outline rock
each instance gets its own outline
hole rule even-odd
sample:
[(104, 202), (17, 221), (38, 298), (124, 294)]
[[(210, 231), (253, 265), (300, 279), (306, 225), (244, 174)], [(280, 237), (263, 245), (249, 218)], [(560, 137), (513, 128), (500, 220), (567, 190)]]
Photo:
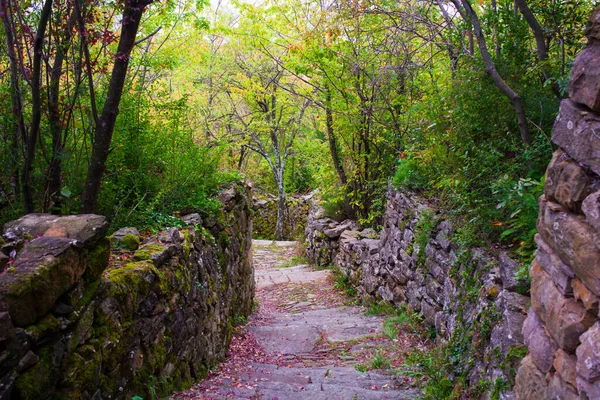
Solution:
[(0, 399), (5, 399), (10, 400), (13, 389), (14, 383), (16, 379), (17, 375), (17, 371), (12, 371), (4, 375), (0, 376)]
[(582, 210), (586, 217), (586, 222), (590, 225), (595, 228), (597, 232), (600, 232), (600, 190), (586, 197), (582, 204)]
[(61, 315), (65, 315), (69, 314), (75, 310), (72, 306), (65, 304), (61, 302), (57, 302), (52, 309), (52, 311), (56, 314)]
[(14, 335), (14, 329), (11, 318), (9, 313), (3, 310), (0, 314), (0, 343), (6, 340), (10, 337)]
[(554, 152), (552, 160), (547, 168), (546, 177), (546, 183), (544, 189), (544, 193), (548, 199), (564, 206), (565, 207), (577, 212), (581, 210), (581, 205), (583, 201), (594, 189), (597, 185), (593, 178), (586, 174), (580, 166), (563, 151), (560, 149)]
[(600, 380), (600, 322), (597, 322), (596, 324), (581, 336), (581, 344), (577, 349), (577, 374), (581, 377), (590, 382), (595, 382)]
[(583, 306), (573, 299), (563, 297), (556, 288), (548, 274), (534, 261), (531, 268), (531, 284), (532, 308), (539, 317), (546, 325), (548, 332), (561, 348), (570, 351), (574, 351), (579, 344), (579, 336), (591, 326), (596, 318), (594, 315), (588, 313)]
[(577, 378), (577, 388), (579, 392), (580, 399), (585, 400), (593, 400), (600, 399), (600, 385), (596, 382), (590, 382), (586, 380), (579, 376)]
[(600, 299), (591, 292), (579, 278), (574, 278), (572, 281), (573, 293), (576, 299), (581, 302), (588, 311), (594, 314), (598, 314), (599, 309), (599, 305)]
[(512, 346), (522, 345), (524, 342), (524, 337), (522, 332), (524, 323), (526, 316), (521, 313), (507, 310), (502, 314), (503, 331), (505, 336), (505, 340), (503, 342), (503, 348), (506, 349)]
[(10, 260), (10, 257), (0, 251), (0, 272), (2, 272)]
[(28, 214), (15, 221), (6, 223), (3, 230), (4, 236), (14, 239), (23, 238), (25, 234), (34, 237), (42, 236), (50, 229), (49, 236), (55, 236), (77, 240), (85, 246), (90, 246), (98, 240), (104, 237), (108, 228), (108, 223), (105, 217), (91, 214), (86, 214), (58, 217), (54, 215), (46, 214)]
[(567, 353), (563, 349), (559, 349), (556, 353), (555, 358), (553, 365), (555, 369), (561, 376), (563, 380), (574, 387), (577, 387), (576, 376), (576, 364), (577, 360), (576, 357)]
[(573, 292), (571, 280), (575, 275), (571, 267), (563, 263), (550, 247), (546, 244), (539, 234), (535, 234), (535, 239), (538, 249), (536, 253), (535, 262), (539, 264), (551, 277), (556, 286), (564, 296), (572, 296)]
[(8, 302), (10, 315), (15, 326), (26, 326), (34, 322), (52, 309), (57, 299), (71, 288), (81, 277), (85, 271), (87, 265), (84, 261), (85, 251), (75, 246), (73, 240), (64, 238), (52, 237), (42, 237), (29, 243), (19, 255), (14, 265), (14, 272), (8, 272), (0, 275), (0, 297)]
[[(322, 232), (330, 239), (335, 239), (341, 236), (343, 232), (347, 230), (351, 230), (354, 226), (353, 222), (349, 220), (348, 220), (336, 226), (326, 229)], [(359, 232), (356, 232), (355, 238), (358, 238)]]
[(114, 245), (118, 246), (130, 251), (134, 251), (138, 249), (140, 244), (140, 235), (139, 231), (135, 228), (128, 227), (126, 228), (122, 228), (115, 232), (112, 236), (112, 240)]
[(579, 400), (580, 398), (573, 387), (565, 382), (560, 373), (556, 372), (552, 376), (549, 383), (548, 391), (549, 399), (552, 400)]
[(569, 96), (574, 102), (586, 105), (593, 111), (600, 112), (600, 66), (598, 62), (600, 58), (600, 44), (594, 43), (585, 47), (577, 56), (572, 68), (568, 85)]
[(496, 304), (501, 311), (508, 310), (518, 312), (525, 315), (527, 314), (527, 311), (530, 307), (530, 298), (526, 296), (519, 294), (515, 292), (510, 292), (506, 290), (502, 290), (498, 296), (496, 300)]
[(600, 118), (584, 106), (578, 104), (568, 99), (564, 99), (561, 103), (559, 114), (554, 124), (552, 141), (568, 153), (570, 157), (589, 168), (597, 174), (600, 174)]
[(185, 224), (190, 225), (202, 225), (202, 220), (201, 216), (197, 213), (193, 213), (181, 217), (181, 218)]
[(517, 289), (519, 285), (517, 280), (515, 276), (516, 271), (520, 268), (520, 264), (514, 260), (509, 257), (505, 252), (500, 252), (498, 258), (500, 265), (500, 275), (502, 280), (503, 288), (509, 291), (513, 291)]
[(450, 240), (453, 230), (453, 228), (450, 222), (445, 220), (438, 224), (437, 228), (439, 232), (438, 233), (435, 238), (435, 240), (443, 250), (448, 251), (450, 250), (450, 246), (452, 245), (452, 241)]
[(531, 359), (544, 374), (550, 371), (553, 365), (555, 354), (558, 348), (558, 347), (552, 338), (547, 335), (541, 321), (533, 309), (530, 309), (527, 317), (523, 324), (523, 331), (524, 343), (529, 349), (529, 356)]
[(538, 228), (540, 235), (547, 244), (553, 248), (563, 263), (570, 266), (574, 272), (595, 295), (600, 296), (600, 268), (589, 268), (600, 264), (600, 240), (599, 233), (586, 223), (584, 217), (569, 213), (563, 208), (555, 203), (548, 202), (543, 199), (540, 203), (540, 217), (538, 221)]
[(37, 355), (31, 351), (28, 351), (25, 355), (21, 360), (16, 368), (16, 371), (19, 372), (32, 366), (36, 364), (39, 360)]
[(588, 20), (585, 31), (585, 35), (589, 38), (591, 42), (598, 40), (600, 40), (600, 9), (596, 8)]
[(517, 400), (538, 400), (547, 399), (547, 390), (548, 386), (546, 381), (545, 374), (538, 369), (531, 356), (527, 355), (522, 361), (515, 379), (515, 385), (514, 390)]

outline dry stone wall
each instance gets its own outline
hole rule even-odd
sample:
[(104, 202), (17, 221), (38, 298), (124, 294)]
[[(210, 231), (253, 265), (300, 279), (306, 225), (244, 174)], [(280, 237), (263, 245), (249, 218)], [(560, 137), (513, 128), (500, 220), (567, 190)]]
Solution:
[[(302, 196), (287, 196), (286, 207), (286, 214), (284, 222), (283, 237), (284, 240), (300, 240), (304, 234), (313, 194)], [(254, 212), (253, 221), (253, 230), (254, 238), (259, 239), (274, 239), (275, 226), (277, 218), (278, 205), (276, 196), (271, 195), (263, 196), (257, 195), (253, 201), (253, 208)]]
[(544, 195), (540, 198), (540, 213), (538, 221), (537, 254), (530, 270), (532, 303), (523, 331), (529, 352), (518, 370), (515, 390), (518, 399), (600, 399), (600, 322), (598, 317), (600, 296), (600, 7), (591, 17), (587, 32), (589, 43), (576, 59), (569, 82), (569, 98), (562, 101), (559, 114), (554, 125), (553, 142), (559, 146), (548, 168)]
[(187, 387), (207, 374), (208, 369), (225, 356), (236, 318), (246, 316), (251, 312), (254, 290), (253, 268), (251, 262), (251, 210), (248, 193), (245, 188), (235, 188), (222, 192), (223, 218), (204, 221), (193, 217), (190, 226), (161, 233), (123, 259), (112, 257), (109, 265), (110, 242), (106, 235), (108, 224), (103, 217), (92, 215), (59, 217), (41, 214), (31, 214), (4, 226), (2, 252), (7, 259), (0, 275), (0, 399), (131, 399), (134, 394), (149, 399), (149, 388), (157, 391)]
[(502, 399), (515, 398), (511, 389), (519, 363), (524, 354), (522, 328), (531, 299), (523, 294), (522, 285), (514, 276), (520, 265), (503, 252), (494, 252), (479, 248), (466, 248), (456, 243), (454, 227), (416, 195), (390, 188), (387, 194), (387, 207), (382, 231), (377, 233), (370, 229), (362, 230), (352, 221), (338, 222), (322, 217), (322, 211), (316, 206), (311, 213), (306, 233), (308, 257), (317, 265), (336, 265), (349, 279), (365, 301), (386, 301), (398, 307), (405, 306), (422, 316), (424, 323), (432, 327), (437, 335), (450, 343), (457, 358), (456, 375), (448, 378), (464, 377), (471, 388), (480, 387), (488, 395), (493, 391), (502, 389)]

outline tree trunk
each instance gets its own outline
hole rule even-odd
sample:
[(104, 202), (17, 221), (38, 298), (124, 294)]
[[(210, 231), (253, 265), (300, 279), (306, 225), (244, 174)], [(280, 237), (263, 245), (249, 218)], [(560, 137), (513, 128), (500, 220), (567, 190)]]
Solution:
[(326, 95), (325, 107), (326, 117), (326, 126), (327, 134), (332, 161), (338, 175), (340, 181), (342, 185), (346, 185), (347, 181), (347, 177), (341, 160), (339, 156), (339, 152), (336, 139), (334, 132), (333, 125), (333, 118), (331, 104), (331, 92), (328, 84), (325, 89)]
[(106, 165), (106, 161), (110, 152), (110, 146), (121, 99), (132, 49), (133, 49), (141, 18), (145, 8), (150, 2), (146, 1), (130, 0), (123, 11), (121, 35), (118, 46), (106, 99), (102, 113), (99, 117), (93, 140), (92, 153), (90, 161), (82, 199), (82, 213), (94, 213), (96, 208), (102, 179)]
[(50, 73), (50, 81), (48, 93), (48, 102), (49, 124), (52, 140), (52, 156), (48, 170), (46, 180), (46, 189), (44, 193), (43, 208), (44, 212), (49, 212), (57, 214), (61, 212), (61, 183), (62, 157), (64, 150), (63, 128), (61, 127), (59, 103), (60, 87), (60, 83), (63, 72), (63, 65), (66, 54), (70, 46), (71, 36), (71, 29), (73, 24), (74, 14), (72, 14), (64, 30), (62, 40), (57, 47), (55, 60)]
[(274, 236), (275, 240), (283, 240), (283, 234), (285, 221), (286, 207), (286, 195), (284, 185), (283, 172), (284, 170), (282, 166), (278, 166), (275, 174), (275, 178), (278, 194), (278, 202), (277, 217)]
[[(504, 80), (498, 72), (488, 50), (484, 35), (477, 15), (468, 0), (452, 0), (464, 19), (470, 19), (476, 36), (481, 55), (485, 65), (485, 71), (492, 79), (495, 84), (505, 95), (510, 101), (513, 106), (515, 113), (517, 117), (520, 134), (522, 141), (525, 145), (529, 145), (530, 141), (530, 135), (528, 123), (525, 110), (521, 98)], [(460, 7), (460, 3), (462, 3), (464, 10)]]
[[(539, 61), (544, 81), (545, 82), (552, 78), (552, 74), (549, 67), (545, 63), (548, 59), (548, 50), (545, 39), (545, 35), (543, 29), (536, 18), (527, 5), (526, 0), (515, 0), (515, 3), (529, 26), (535, 39), (537, 56)], [(551, 86), (554, 94), (559, 98), (561, 98), (560, 88), (557, 82), (552, 82)]]
[(46, 0), (41, 13), (35, 38), (33, 49), (33, 70), (31, 82), (32, 87), (31, 91), (32, 95), (32, 113), (30, 129), (25, 141), (25, 157), (22, 170), (22, 179), (23, 201), (24, 209), (26, 213), (31, 213), (34, 211), (33, 194), (33, 190), (31, 182), (31, 174), (33, 167), (41, 119), (41, 66), (43, 47), (46, 31), (47, 24), (52, 10), (52, 0)]
[(3, 13), (3, 23), (9, 61), (10, 80), (12, 113), (14, 120), (14, 125), (11, 130), (11, 152), (10, 157), (11, 163), (10, 167), (11, 171), (11, 184), (13, 188), (13, 197), (18, 198), (20, 191), (20, 171), (19, 142), (26, 137), (25, 125), (23, 117), (23, 106), (20, 92), (18, 68), (18, 60), (15, 50), (15, 39), (13, 35), (11, 17), (8, 0), (0, 0), (0, 9)]

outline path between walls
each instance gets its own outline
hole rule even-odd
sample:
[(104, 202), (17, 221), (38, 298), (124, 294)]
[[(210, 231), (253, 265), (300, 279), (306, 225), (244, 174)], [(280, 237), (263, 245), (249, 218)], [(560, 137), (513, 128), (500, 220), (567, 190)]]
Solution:
[[(378, 355), (390, 360), (392, 367), (403, 365), (405, 352), (424, 346), (417, 334), (400, 331), (393, 341), (381, 332), (385, 317), (365, 315), (365, 308), (348, 304), (349, 300), (334, 287), (335, 278), (330, 270), (316, 270), (307, 265), (294, 265), (291, 261), (297, 250), (297, 242), (275, 242), (254, 240), (253, 245), (255, 273), (257, 285), (256, 298), (259, 306), (246, 325), (239, 327), (233, 337), (227, 360), (211, 373), (207, 379), (185, 392), (173, 395), (173, 399), (259, 399), (266, 400), (309, 399), (313, 400), (326, 399), (359, 400), (378, 399), (414, 399), (420, 397), (413, 378), (395, 375), (387, 370), (372, 370), (372, 359)], [(356, 369), (365, 366), (371, 370), (363, 373)]]

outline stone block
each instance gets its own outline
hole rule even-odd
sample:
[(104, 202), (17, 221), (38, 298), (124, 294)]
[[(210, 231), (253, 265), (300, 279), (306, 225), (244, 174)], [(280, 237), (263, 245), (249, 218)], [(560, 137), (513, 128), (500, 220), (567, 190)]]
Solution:
[(495, 302), (498, 308), (503, 312), (506, 310), (508, 310), (520, 313), (526, 315), (528, 310), (530, 306), (531, 301), (529, 297), (519, 294), (515, 292), (511, 292), (506, 290), (502, 290), (499, 294)]
[(600, 240), (599, 233), (586, 223), (584, 217), (572, 214), (558, 204), (546, 201), (543, 198), (540, 202), (540, 217), (537, 225), (541, 237), (554, 251), (560, 258), (563, 263), (571, 267), (574, 272), (594, 294), (600, 296)]
[(503, 288), (507, 290), (512, 291), (516, 290), (518, 286), (518, 282), (515, 276), (516, 271), (520, 268), (520, 264), (511, 258), (504, 252), (500, 252), (498, 258), (500, 266), (500, 275), (502, 280)]
[(588, 311), (594, 314), (598, 314), (599, 308), (600, 299), (591, 292), (579, 278), (573, 278), (572, 283), (573, 291), (575, 299), (581, 302)]
[(552, 278), (556, 286), (562, 294), (568, 297), (573, 295), (571, 280), (575, 275), (571, 267), (563, 263), (560, 258), (554, 252), (544, 241), (539, 234), (535, 234), (535, 241), (538, 247), (535, 260)]
[(571, 158), (589, 168), (596, 173), (600, 175), (600, 117), (589, 110), (586, 106), (580, 105), (568, 99), (564, 99), (561, 103), (559, 114), (554, 124), (552, 141), (568, 153)]
[(585, 36), (587, 36), (591, 41), (595, 41), (600, 40), (600, 8), (596, 8), (588, 20), (585, 31)]
[(553, 365), (555, 369), (561, 376), (563, 380), (574, 387), (577, 387), (576, 376), (576, 368), (577, 358), (561, 349), (559, 349), (556, 353)]
[(517, 400), (541, 400), (547, 398), (547, 393), (548, 385), (546, 381), (545, 375), (536, 365), (530, 355), (527, 355), (522, 361), (517, 373), (515, 380), (515, 385), (514, 390)]
[(530, 309), (528, 315), (523, 324), (522, 330), (525, 345), (528, 345), (530, 356), (533, 361), (542, 372), (546, 373), (550, 371), (553, 365), (555, 354), (558, 348), (558, 347), (554, 340), (547, 334), (543, 326), (542, 322), (533, 309)]
[(59, 237), (42, 237), (27, 244), (15, 261), (14, 270), (0, 275), (0, 298), (5, 299), (8, 303), (10, 315), (15, 326), (23, 327), (33, 323), (52, 309), (57, 299), (71, 288), (81, 277), (86, 270), (85, 255), (85, 250), (75, 246), (73, 240)]
[(600, 399), (600, 384), (597, 382), (590, 382), (586, 380), (579, 375), (577, 378), (577, 387), (579, 394), (581, 400), (595, 400)]
[(600, 232), (600, 191), (596, 191), (585, 198), (582, 204), (582, 210), (586, 218), (586, 222), (593, 227), (598, 232)]
[(582, 104), (597, 112), (600, 112), (600, 63), (597, 62), (600, 58), (600, 43), (591, 43), (582, 50), (577, 56), (572, 68), (568, 85), (569, 96), (574, 102)]
[(574, 387), (568, 384), (563, 378), (559, 372), (554, 373), (550, 379), (548, 389), (547, 395), (549, 400), (579, 400), (580, 398), (577, 393)]
[(581, 377), (590, 382), (596, 382), (599, 387), (600, 385), (600, 322), (597, 322), (596, 324), (581, 336), (581, 344), (577, 349), (577, 374)]
[(579, 344), (579, 336), (589, 328), (594, 322), (597, 317), (587, 312), (583, 306), (573, 299), (563, 297), (557, 289), (551, 278), (534, 260), (531, 269), (531, 280), (532, 308), (539, 317), (545, 324), (547, 331), (560, 347), (569, 351), (574, 351)]
[(583, 201), (588, 195), (594, 191), (596, 184), (595, 180), (582, 169), (577, 162), (572, 159), (563, 151), (560, 149), (554, 152), (553, 157), (546, 171), (546, 182), (544, 190), (546, 197), (550, 200), (560, 204), (569, 209), (577, 212), (581, 210), (581, 205)]

